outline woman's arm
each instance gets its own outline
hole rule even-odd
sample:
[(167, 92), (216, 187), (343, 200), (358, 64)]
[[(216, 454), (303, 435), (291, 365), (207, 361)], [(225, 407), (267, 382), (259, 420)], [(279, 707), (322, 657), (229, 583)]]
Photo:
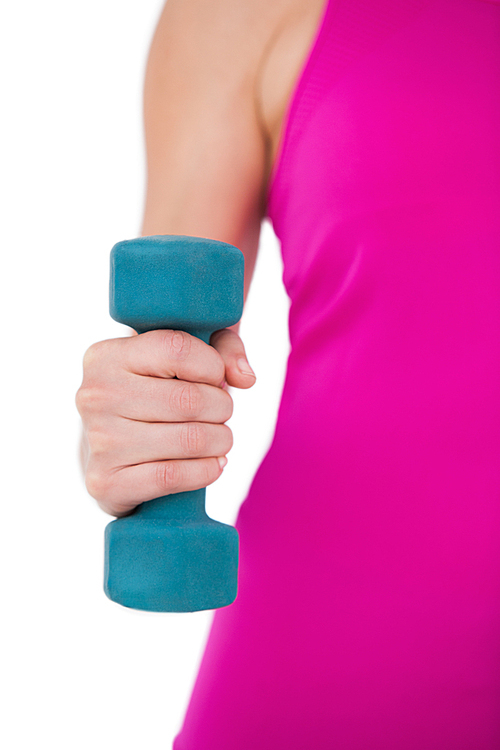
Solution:
[[(258, 65), (273, 24), (263, 0), (167, 0), (151, 46), (145, 82), (145, 116), (148, 174), (143, 234), (185, 234), (226, 241), (239, 247), (246, 256), (246, 285), (248, 289), (257, 251), (265, 190), (267, 143), (259, 118), (255, 87)], [(100, 342), (89, 348), (84, 360), (84, 379), (77, 396), (87, 447), (85, 472), (87, 488), (105, 511), (113, 515), (126, 515), (139, 503), (164, 495), (204, 487), (219, 477), (233, 440), (225, 423), (232, 414), (232, 400), (222, 384), (248, 389), (255, 381), (246, 359), (243, 344), (235, 332), (225, 330), (212, 337), (212, 347), (182, 332), (160, 331)]]

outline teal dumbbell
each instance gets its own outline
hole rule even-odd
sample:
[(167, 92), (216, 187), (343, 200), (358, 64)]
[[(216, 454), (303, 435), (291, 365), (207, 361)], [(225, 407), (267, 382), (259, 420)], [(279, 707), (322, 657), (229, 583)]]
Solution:
[[(164, 612), (187, 612), (223, 607), (232, 603), (236, 597), (239, 541), (236, 529), (211, 519), (205, 512), (205, 488), (162, 497), (143, 503), (129, 516), (115, 520), (106, 526), (104, 588), (107, 597), (121, 605), (141, 610)], [(232, 245), (214, 240), (184, 236), (154, 236), (119, 242), (111, 250), (110, 313), (114, 319), (134, 328), (139, 334), (156, 329), (184, 330), (208, 343), (213, 332), (236, 323), (242, 315), (244, 262), (243, 254)]]

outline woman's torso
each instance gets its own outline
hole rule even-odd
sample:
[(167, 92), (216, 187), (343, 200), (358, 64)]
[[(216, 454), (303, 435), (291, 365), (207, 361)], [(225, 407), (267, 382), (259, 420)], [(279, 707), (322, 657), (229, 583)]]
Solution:
[(240, 588), (236, 604), (218, 613), (178, 748), (321, 748), (331, 750), (496, 750), (500, 745), (500, 132), (500, 6), (485, 0), (330, 0), (318, 37), (287, 106), (270, 181), (268, 212), (282, 245), (285, 285), (291, 300), (290, 331), (292, 347), (274, 441), (257, 474), (237, 520), (242, 542)]

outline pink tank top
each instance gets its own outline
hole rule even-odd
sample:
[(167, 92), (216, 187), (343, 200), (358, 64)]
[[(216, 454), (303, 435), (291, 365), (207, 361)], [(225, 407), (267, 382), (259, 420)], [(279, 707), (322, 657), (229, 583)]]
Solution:
[(500, 750), (500, 4), (486, 0), (330, 0), (290, 103), (278, 160), (270, 183), (268, 212), (282, 245), (285, 285), (291, 299), (290, 334), (292, 347), (274, 441), (240, 510), (241, 561), (239, 595), (235, 604), (216, 613), (204, 660), (175, 750)]

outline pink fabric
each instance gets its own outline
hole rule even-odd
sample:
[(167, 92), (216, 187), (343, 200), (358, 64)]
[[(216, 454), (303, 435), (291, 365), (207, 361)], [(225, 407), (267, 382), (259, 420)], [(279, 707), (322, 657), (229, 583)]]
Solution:
[(290, 330), (292, 348), (274, 442), (257, 475), (237, 520), (242, 542), (240, 587), (237, 603), (217, 613), (204, 659), (176, 750), (496, 750), (500, 749), (500, 5), (486, 0), (331, 0), (289, 106), (284, 137), (269, 194), (269, 214), (282, 244), (285, 284), (291, 299)]

